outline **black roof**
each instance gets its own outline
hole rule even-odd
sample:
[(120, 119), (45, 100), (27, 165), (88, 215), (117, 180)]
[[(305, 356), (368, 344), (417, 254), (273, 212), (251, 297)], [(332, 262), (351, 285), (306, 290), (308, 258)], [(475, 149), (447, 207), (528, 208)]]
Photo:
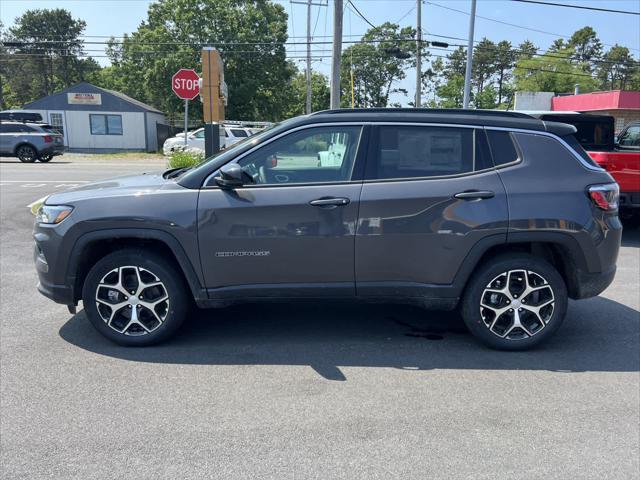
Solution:
[(319, 111), (303, 117), (298, 117), (300, 124), (313, 123), (320, 121), (343, 122), (351, 121), (366, 122), (409, 122), (459, 124), (482, 126), (488, 126), (550, 132), (560, 135), (572, 134), (576, 131), (573, 126), (555, 122), (543, 121), (521, 112), (489, 110), (453, 109), (405, 108), (361, 108), (357, 109), (339, 109)]

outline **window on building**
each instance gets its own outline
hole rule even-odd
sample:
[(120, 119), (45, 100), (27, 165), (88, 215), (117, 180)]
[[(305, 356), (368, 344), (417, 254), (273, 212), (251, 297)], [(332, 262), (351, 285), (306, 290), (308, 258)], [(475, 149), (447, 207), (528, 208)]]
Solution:
[(90, 114), (90, 126), (92, 135), (123, 135), (122, 120), (122, 115), (112, 115)]
[(476, 132), (469, 128), (420, 126), (380, 126), (378, 136), (378, 146), (375, 161), (368, 163), (367, 179), (390, 179), (435, 177), (462, 174), (492, 168), (486, 151), (486, 141), (483, 137), (482, 149), (477, 143)]

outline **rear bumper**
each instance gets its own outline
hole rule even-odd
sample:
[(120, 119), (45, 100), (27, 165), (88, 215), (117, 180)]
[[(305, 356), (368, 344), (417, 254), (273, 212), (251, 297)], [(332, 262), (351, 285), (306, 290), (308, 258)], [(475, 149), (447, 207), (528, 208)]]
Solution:
[(627, 191), (625, 192), (620, 192), (619, 202), (619, 206), (621, 209), (634, 208), (640, 208), (640, 192), (633, 192)]
[(616, 267), (614, 264), (610, 269), (604, 272), (592, 273), (579, 270), (575, 270), (576, 280), (575, 284), (577, 288), (571, 298), (578, 299), (582, 299), (596, 296), (603, 292), (612, 282), (615, 276), (616, 271)]
[(53, 156), (62, 155), (64, 152), (64, 145), (57, 144), (53, 144), (55, 145), (48, 146), (44, 148), (39, 151), (40, 154), (49, 154)]

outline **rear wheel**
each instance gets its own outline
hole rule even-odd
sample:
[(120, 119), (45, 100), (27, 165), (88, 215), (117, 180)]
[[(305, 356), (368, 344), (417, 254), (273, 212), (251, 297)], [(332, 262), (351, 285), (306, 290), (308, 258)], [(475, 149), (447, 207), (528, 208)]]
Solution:
[(44, 153), (46, 154), (41, 154), (38, 159), (41, 162), (45, 163), (50, 161), (53, 157), (53, 155), (49, 153)]
[(122, 345), (133, 346), (145, 346), (160, 342), (168, 338), (177, 330), (184, 320), (191, 303), (181, 275), (173, 265), (157, 255), (140, 250), (131, 249), (113, 253), (100, 260), (88, 273), (83, 289), (83, 305), (88, 318), (97, 330), (107, 338)]
[(22, 163), (32, 163), (37, 160), (38, 156), (36, 149), (29, 145), (22, 145), (17, 148), (16, 155)]
[(500, 256), (481, 266), (471, 279), (464, 296), (462, 307), (463, 318), (470, 331), (481, 341), (490, 347), (505, 350), (522, 350), (530, 348), (543, 342), (555, 333), (564, 319), (568, 303), (566, 286), (562, 278), (554, 267), (542, 259), (524, 253)]

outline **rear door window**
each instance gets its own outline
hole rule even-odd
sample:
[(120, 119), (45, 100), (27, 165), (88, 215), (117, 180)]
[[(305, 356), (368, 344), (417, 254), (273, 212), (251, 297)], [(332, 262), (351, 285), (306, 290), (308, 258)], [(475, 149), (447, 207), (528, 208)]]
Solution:
[(367, 164), (367, 179), (383, 180), (388, 179), (424, 178), (464, 174), (486, 169), (492, 166), (484, 148), (479, 148), (478, 141), (483, 133), (471, 128), (425, 126), (385, 125), (377, 128), (378, 134), (373, 136), (377, 144), (374, 157)]
[(519, 155), (509, 131), (487, 130), (486, 132), (495, 166), (500, 166), (518, 161)]

